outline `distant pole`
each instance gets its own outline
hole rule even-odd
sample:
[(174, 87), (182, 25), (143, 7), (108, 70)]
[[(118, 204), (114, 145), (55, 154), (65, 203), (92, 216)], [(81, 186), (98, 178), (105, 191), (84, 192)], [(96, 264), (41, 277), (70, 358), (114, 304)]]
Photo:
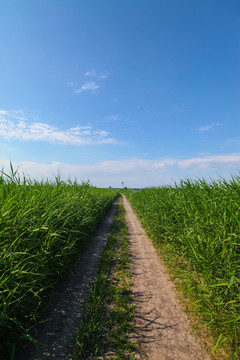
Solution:
[(122, 188), (124, 188), (124, 181), (122, 181)]

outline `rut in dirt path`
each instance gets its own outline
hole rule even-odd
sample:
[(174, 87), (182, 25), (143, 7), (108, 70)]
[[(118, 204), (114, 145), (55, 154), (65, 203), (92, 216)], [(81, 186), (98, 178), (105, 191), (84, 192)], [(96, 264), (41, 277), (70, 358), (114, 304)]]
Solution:
[(39, 345), (40, 352), (31, 344), (17, 353), (15, 360), (45, 360), (49, 359), (60, 360), (65, 360), (72, 359), (71, 343), (73, 339), (74, 333), (79, 323), (79, 319), (82, 315), (88, 298), (90, 288), (97, 274), (99, 264), (104, 248), (105, 248), (113, 219), (117, 206), (117, 198), (105, 217), (97, 230), (90, 239), (80, 259), (64, 280), (59, 285), (50, 298), (44, 314), (42, 318), (44, 322), (39, 326), (37, 326), (33, 335), (37, 341), (45, 345)]
[(192, 334), (187, 315), (182, 310), (172, 283), (164, 265), (157, 254), (157, 253), (151, 242), (148, 238), (125, 196), (123, 196), (123, 202), (126, 212), (126, 221), (129, 232), (130, 250), (132, 261), (132, 285), (133, 301), (136, 307), (135, 319), (136, 331), (136, 340), (140, 345), (139, 359), (162, 360), (209, 360), (209, 357), (196, 341)]

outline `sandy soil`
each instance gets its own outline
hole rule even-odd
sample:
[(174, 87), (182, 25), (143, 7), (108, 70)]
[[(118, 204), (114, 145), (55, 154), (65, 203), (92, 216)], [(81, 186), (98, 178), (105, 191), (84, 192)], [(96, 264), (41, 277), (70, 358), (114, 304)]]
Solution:
[(96, 276), (101, 255), (105, 247), (113, 218), (117, 205), (117, 201), (115, 201), (110, 210), (95, 234), (92, 237), (81, 258), (76, 265), (64, 280), (59, 285), (57, 289), (52, 295), (46, 307), (45, 312), (41, 320), (43, 323), (35, 328), (33, 335), (39, 342), (44, 344), (39, 346), (40, 354), (33, 345), (28, 345), (17, 354), (14, 360), (43, 360), (48, 359), (63, 360), (72, 359), (71, 354), (71, 343), (80, 318), (84, 310), (88, 296), (90, 287)]
[(177, 298), (176, 292), (164, 265), (161, 261), (155, 249), (143, 229), (140, 223), (125, 197), (123, 197), (123, 203), (126, 210), (126, 219), (130, 237), (130, 248), (132, 260), (133, 284), (132, 288), (133, 298), (136, 308), (135, 325), (136, 323), (136, 339), (140, 344), (140, 350), (139, 359), (164, 360), (207, 360), (209, 357), (200, 346), (192, 334), (188, 317), (182, 310), (179, 300)]

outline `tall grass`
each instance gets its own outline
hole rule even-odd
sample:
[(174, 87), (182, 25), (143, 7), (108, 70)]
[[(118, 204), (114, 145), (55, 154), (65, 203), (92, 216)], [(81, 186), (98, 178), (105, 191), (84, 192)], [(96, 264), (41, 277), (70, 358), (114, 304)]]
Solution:
[(140, 191), (127, 192), (131, 202), (146, 229), (156, 244), (161, 245), (165, 252), (171, 253), (176, 258), (172, 262), (172, 266), (181, 269), (180, 276), (185, 278), (186, 291), (194, 297), (194, 309), (200, 312), (205, 322), (213, 329), (216, 336), (216, 348), (221, 344), (225, 343), (230, 359), (239, 359), (240, 351), (240, 180), (239, 176), (233, 176), (230, 181), (224, 180), (208, 183), (204, 180), (193, 181), (187, 180), (183, 181), (178, 185), (144, 189)]
[(29, 330), (36, 322), (44, 300), (49, 289), (53, 288), (56, 283), (64, 272), (76, 259), (84, 245), (112, 202), (116, 195), (116, 191), (93, 188), (87, 182), (79, 185), (75, 182), (62, 182), (58, 176), (53, 182), (34, 181), (25, 178), (21, 180), (19, 176), (12, 170), (12, 175), (1, 174), (0, 179), (0, 358), (7, 359), (6, 353), (13, 357), (15, 346), (21, 338), (29, 338)]

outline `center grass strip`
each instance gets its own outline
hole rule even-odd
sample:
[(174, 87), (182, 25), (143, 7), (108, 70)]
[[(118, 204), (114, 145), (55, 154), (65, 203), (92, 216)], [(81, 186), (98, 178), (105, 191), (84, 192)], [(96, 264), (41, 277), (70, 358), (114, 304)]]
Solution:
[(131, 342), (130, 337), (134, 329), (134, 308), (131, 298), (131, 279), (130, 262), (128, 244), (128, 232), (125, 221), (125, 211), (121, 202), (116, 213), (106, 247), (100, 263), (99, 271), (95, 282), (90, 294), (88, 305), (85, 315), (80, 324), (76, 341), (76, 347), (74, 353), (74, 359), (135, 359), (135, 345)]

